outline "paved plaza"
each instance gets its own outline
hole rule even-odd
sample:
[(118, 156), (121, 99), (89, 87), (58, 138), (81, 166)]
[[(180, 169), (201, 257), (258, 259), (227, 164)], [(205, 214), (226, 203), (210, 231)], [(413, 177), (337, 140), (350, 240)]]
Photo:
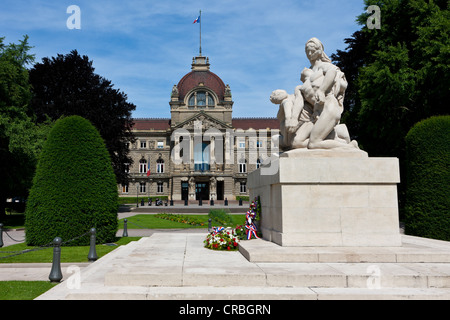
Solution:
[[(288, 251), (297, 249), (280, 247), (263, 240), (241, 241), (241, 252), (212, 251), (203, 247), (204, 233), (169, 233), (158, 233), (121, 247), (81, 270), (79, 277), (79, 286), (74, 288), (74, 280), (67, 280), (36, 299), (40, 300), (79, 299), (131, 300), (178, 299), (200, 300), (249, 299), (270, 300), (367, 299), (450, 299), (450, 243), (402, 235), (404, 245), (400, 248), (371, 248), (367, 253), (361, 248), (306, 248), (305, 256), (297, 252), (294, 260), (273, 261), (268, 257), (283, 256)], [(266, 250), (266, 255), (250, 257), (255, 249)], [(317, 257), (311, 263), (312, 256)]]
[[(176, 300), (222, 300), (227, 299), (240, 300), (257, 299), (261, 300), (382, 299), (450, 299), (450, 242), (441, 241), (402, 235), (402, 247), (285, 247), (260, 239), (240, 242), (240, 252), (215, 251), (204, 248), (203, 241), (208, 233), (208, 229), (128, 229), (129, 236), (137, 236), (143, 238), (120, 247), (93, 263), (62, 263), (63, 282), (40, 296), (37, 300), (84, 300), (89, 299), (112, 300)], [(38, 280), (47, 281), (52, 264), (0, 264), (0, 281), (13, 280)], [(119, 219), (138, 214), (153, 214), (142, 209), (119, 213)], [(24, 239), (24, 230), (7, 231), (16, 240)], [(3, 236), (5, 246), (17, 243), (7, 236)], [(118, 230), (117, 235), (121, 237), (123, 230)]]

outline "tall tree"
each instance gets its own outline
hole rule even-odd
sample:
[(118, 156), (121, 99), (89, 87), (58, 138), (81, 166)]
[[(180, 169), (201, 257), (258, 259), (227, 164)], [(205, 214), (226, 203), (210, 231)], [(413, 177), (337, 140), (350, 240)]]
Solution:
[(128, 103), (126, 94), (114, 88), (112, 83), (94, 72), (93, 62), (89, 60), (87, 56), (81, 56), (75, 49), (66, 55), (59, 54), (55, 57), (49, 58), (43, 58), (42, 63), (37, 63), (30, 71), (30, 81), (33, 87), (33, 96), (31, 104), (31, 108), (39, 121), (44, 121), (47, 117), (56, 120), (63, 116), (78, 115), (89, 120), (99, 131), (105, 142), (111, 158), (116, 177), (117, 183), (126, 183), (128, 176), (125, 169), (125, 163), (132, 163), (126, 143), (135, 141), (131, 131), (132, 122), (131, 113), (136, 108), (134, 104)]
[(450, 74), (449, 70), (450, 48), (450, 3), (442, 0), (365, 0), (366, 8), (370, 5), (377, 5), (381, 10), (381, 29), (369, 29), (366, 24), (369, 13), (362, 13), (358, 18), (359, 23), (363, 26), (361, 30), (353, 34), (353, 38), (345, 40), (349, 45), (346, 51), (338, 51), (332, 58), (351, 80), (345, 103), (349, 107), (344, 119), (349, 123), (350, 131), (371, 156), (396, 156), (402, 158), (404, 154), (404, 138), (411, 127), (419, 121), (434, 115), (448, 114), (448, 109)]
[(4, 45), (4, 38), (0, 38), (0, 177), (0, 220), (5, 214), (5, 203), (7, 198), (19, 196), (26, 197), (30, 188), (39, 153), (49, 129), (45, 120), (42, 125), (37, 126), (29, 114), (29, 102), (31, 98), (31, 89), (28, 78), (27, 64), (32, 63), (34, 56), (29, 54), (28, 35), (17, 44)]

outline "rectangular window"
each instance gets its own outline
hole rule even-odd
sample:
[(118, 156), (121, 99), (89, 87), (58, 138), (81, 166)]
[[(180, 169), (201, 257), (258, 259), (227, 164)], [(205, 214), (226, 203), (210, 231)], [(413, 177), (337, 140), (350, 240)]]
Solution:
[(159, 149), (163, 149), (164, 147), (164, 143), (162, 141), (158, 141), (157, 144), (157, 148)]
[(261, 140), (257, 140), (256, 144), (257, 148), (262, 148), (263, 146), (263, 142)]
[(246, 141), (239, 141), (239, 148), (244, 149), (245, 149), (245, 145), (246, 147), (245, 142)]
[(164, 188), (163, 187), (163, 182), (158, 182), (157, 185), (157, 193), (163, 193), (164, 189), (163, 191)]
[(240, 193), (246, 193), (247, 189), (246, 191), (246, 182), (240, 182)]
[(147, 148), (147, 146), (146, 141), (140, 141), (140, 148), (142, 149)]
[(129, 173), (130, 171), (130, 164), (129, 163), (125, 163), (124, 166), (124, 171), (125, 173)]
[(128, 184), (124, 184), (126, 185), (122, 185), (122, 193), (127, 194), (128, 192)]
[(157, 165), (156, 172), (159, 173), (164, 173), (164, 163), (162, 162), (161, 162), (157, 163)]
[(146, 183), (140, 183), (140, 193), (145, 193), (146, 191)]

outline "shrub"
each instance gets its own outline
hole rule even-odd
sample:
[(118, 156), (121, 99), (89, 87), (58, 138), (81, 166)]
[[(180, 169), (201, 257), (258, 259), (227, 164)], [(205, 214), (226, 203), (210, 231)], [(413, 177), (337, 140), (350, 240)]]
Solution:
[(411, 129), (406, 137), (406, 188), (405, 211), (405, 230), (407, 234), (450, 241), (450, 192), (449, 188), (450, 174), (450, 116), (437, 116), (419, 122)]
[(208, 217), (210, 218), (217, 223), (221, 225), (226, 225), (224, 226), (232, 225), (233, 223), (232, 218), (229, 213), (230, 212), (223, 209), (211, 209), (209, 212)]
[[(27, 203), (25, 216), (26, 240), (28, 245), (43, 245), (49, 243), (56, 237), (61, 237), (63, 241), (67, 241), (87, 232), (94, 226), (97, 231), (97, 243), (114, 242), (118, 224), (117, 218), (118, 198), (116, 181), (109, 154), (104, 142), (96, 128), (87, 120), (79, 116), (71, 116), (57, 120), (48, 136), (39, 160)], [(84, 236), (70, 243), (70, 245), (89, 245), (89, 236)]]

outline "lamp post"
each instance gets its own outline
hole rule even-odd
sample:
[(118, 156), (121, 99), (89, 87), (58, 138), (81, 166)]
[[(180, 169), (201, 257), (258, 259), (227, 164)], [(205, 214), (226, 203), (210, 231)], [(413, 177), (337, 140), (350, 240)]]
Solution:
[(139, 183), (136, 182), (136, 184), (137, 196), (136, 194), (137, 200), (136, 207), (138, 208), (139, 207), (138, 202), (139, 202), (138, 198), (139, 192)]

